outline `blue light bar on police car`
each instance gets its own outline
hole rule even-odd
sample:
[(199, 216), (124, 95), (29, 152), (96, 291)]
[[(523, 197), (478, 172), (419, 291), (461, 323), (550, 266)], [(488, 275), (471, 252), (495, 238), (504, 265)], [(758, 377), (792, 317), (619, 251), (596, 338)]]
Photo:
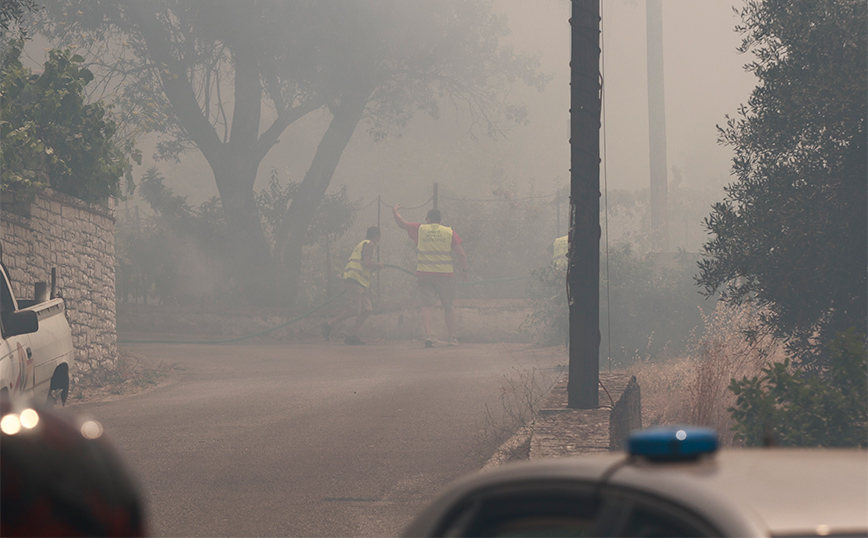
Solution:
[(641, 456), (653, 460), (685, 460), (694, 459), (704, 454), (710, 454), (716, 451), (718, 447), (718, 436), (714, 429), (685, 426), (662, 426), (634, 432), (628, 438), (628, 451), (631, 456)]

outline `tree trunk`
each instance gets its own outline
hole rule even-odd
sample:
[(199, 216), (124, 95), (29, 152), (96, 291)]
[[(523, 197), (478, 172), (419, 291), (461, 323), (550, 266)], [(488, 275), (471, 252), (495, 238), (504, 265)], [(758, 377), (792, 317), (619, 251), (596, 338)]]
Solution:
[(283, 275), (282, 281), (289, 300), (294, 301), (297, 296), (301, 270), (301, 259), (304, 240), (311, 222), (327, 190), (341, 156), (361, 118), (373, 87), (369, 85), (359, 85), (356, 92), (343, 98), (340, 104), (330, 106), (333, 118), (317, 149), (311, 165), (290, 206), (287, 221), (278, 243), (277, 256)]
[(223, 208), (227, 226), (228, 242), (226, 256), (229, 271), (244, 295), (244, 302), (260, 305), (276, 305), (280, 303), (281, 294), (276, 291), (276, 273), (267, 242), (263, 231), (252, 185), (255, 180), (259, 162), (232, 151), (227, 151), (220, 165), (212, 167)]
[[(212, 169), (223, 207), (229, 238), (226, 255), (230, 273), (245, 295), (243, 302), (258, 304), (276, 304), (279, 294), (275, 292), (276, 281), (269, 249), (261, 224), (253, 189), (259, 164), (274, 142), (270, 139), (260, 143), (259, 132), (261, 117), (262, 89), (256, 50), (246, 41), (235, 42), (231, 48), (234, 67), (234, 100), (231, 129), (227, 140), (221, 140), (214, 127), (203, 113), (188, 77), (186, 63), (178, 59), (170, 47), (171, 38), (159, 23), (156, 4), (147, 2), (131, 2), (129, 6), (130, 19), (139, 29), (157, 69), (165, 94), (178, 121), (202, 153)], [(306, 113), (313, 103), (282, 119), (281, 127), (298, 115)], [(275, 128), (272, 136), (281, 130)]]

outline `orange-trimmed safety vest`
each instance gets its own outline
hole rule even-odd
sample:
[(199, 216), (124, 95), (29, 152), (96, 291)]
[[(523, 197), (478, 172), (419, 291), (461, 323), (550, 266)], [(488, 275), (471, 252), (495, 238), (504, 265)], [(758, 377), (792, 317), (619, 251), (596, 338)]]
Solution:
[(556, 239), (553, 244), (553, 249), (552, 262), (556, 268), (565, 268), (568, 263), (568, 249), (569, 251), (568, 235), (566, 235)]
[(365, 245), (372, 242), (366, 239), (359, 243), (354, 249), (345, 267), (343, 275), (343, 279), (352, 279), (358, 282), (366, 288), (370, 286), (371, 274), (371, 270), (362, 266), (362, 252)]
[(453, 274), (452, 253), (452, 245), (453, 229), (438, 223), (420, 224), (417, 247), (417, 272)]

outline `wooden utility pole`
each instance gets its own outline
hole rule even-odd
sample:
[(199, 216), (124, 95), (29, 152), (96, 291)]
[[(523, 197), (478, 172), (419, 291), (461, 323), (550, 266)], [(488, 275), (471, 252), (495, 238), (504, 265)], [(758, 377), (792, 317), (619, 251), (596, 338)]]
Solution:
[(588, 409), (598, 407), (599, 361), (600, 332), (599, 323), (600, 205), (600, 133), (601, 101), (599, 72), (600, 50), (600, 23), (599, 0), (572, 0), (571, 33), (571, 152), (570, 245), (568, 259), (567, 286), (570, 322), (568, 400), (568, 408)]
[(655, 250), (664, 252), (669, 250), (668, 209), (668, 187), (667, 148), (665, 114), (664, 65), (662, 30), (662, 0), (646, 0), (647, 66), (650, 172), (650, 212), (654, 246)]

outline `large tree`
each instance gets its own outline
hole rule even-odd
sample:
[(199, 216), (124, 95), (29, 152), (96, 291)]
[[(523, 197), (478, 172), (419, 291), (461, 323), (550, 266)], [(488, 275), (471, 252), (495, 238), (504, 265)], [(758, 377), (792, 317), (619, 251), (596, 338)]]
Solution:
[[(107, 93), (113, 93), (140, 127), (164, 134), (158, 154), (169, 158), (194, 147), (201, 151), (212, 169), (230, 232), (230, 257), (238, 275), (263, 293), (254, 301), (273, 297), (273, 274), (251, 273), (249, 267), (269, 267), (272, 259), (283, 272), (281, 286), (294, 299), (300, 270), (301, 248), (316, 209), (325, 194), (342, 153), (361, 120), (368, 120), (369, 130), (377, 138), (404, 124), (418, 109), (436, 117), (442, 103), (450, 102), (463, 107), (492, 134), (498, 133), (504, 120), (524, 120), (524, 110), (504, 102), (510, 84), (518, 79), (541, 86), (544, 82), (534, 58), (515, 54), (498, 42), (507, 32), (504, 19), (491, 13), (491, 1), (406, 2), (399, 0), (368, 0), (356, 2), (286, 2), (278, 0), (55, 0), (47, 3), (44, 31), (51, 36), (82, 45)], [(269, 252), (252, 192), (259, 165), (287, 127), (311, 111), (325, 107), (332, 117), (297, 191), (273, 252)]]
[(866, 84), (866, 31), (868, 3), (863, 0), (750, 0), (741, 12), (742, 52), (752, 52), (756, 59), (745, 67), (760, 79), (745, 106), (720, 129), (722, 141), (734, 148), (733, 174), (736, 180), (726, 188), (726, 198), (715, 206), (705, 222), (711, 236), (704, 249), (707, 258), (700, 263), (699, 282), (709, 294), (720, 289), (722, 300), (736, 303), (753, 299), (768, 312), (761, 321), (764, 328), (784, 340), (803, 366), (822, 367), (829, 361), (825, 351), (835, 334), (852, 326), (862, 333), (866, 330), (866, 278), (868, 238), (866, 215), (866, 123), (868, 91)]

